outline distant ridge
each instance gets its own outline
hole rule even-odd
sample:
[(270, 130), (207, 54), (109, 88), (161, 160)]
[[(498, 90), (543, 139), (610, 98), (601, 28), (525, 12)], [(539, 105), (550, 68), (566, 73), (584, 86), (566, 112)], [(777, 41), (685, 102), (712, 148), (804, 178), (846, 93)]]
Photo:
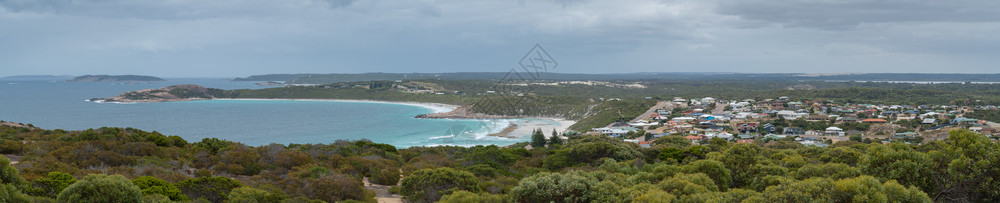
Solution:
[(74, 78), (66, 81), (75, 82), (104, 82), (127, 81), (165, 81), (164, 79), (156, 77), (151, 76), (133, 75), (86, 75), (80, 76)]
[[(576, 80), (619, 81), (652, 80), (758, 80), (785, 81), (925, 81), (970, 82), (1000, 82), (1000, 74), (949, 74), (927, 73), (778, 73), (682, 72), (653, 72), (631, 73), (595, 74), (565, 73), (550, 73), (539, 73), (536, 79), (563, 81)], [(327, 84), (331, 83), (381, 80), (385, 81), (438, 79), (443, 80), (481, 80), (520, 79), (535, 79), (523, 71), (515, 72), (467, 72), (445, 73), (368, 73), (346, 74), (278, 74), (256, 75), (243, 78), (237, 78), (233, 81), (284, 81), (289, 84)]]

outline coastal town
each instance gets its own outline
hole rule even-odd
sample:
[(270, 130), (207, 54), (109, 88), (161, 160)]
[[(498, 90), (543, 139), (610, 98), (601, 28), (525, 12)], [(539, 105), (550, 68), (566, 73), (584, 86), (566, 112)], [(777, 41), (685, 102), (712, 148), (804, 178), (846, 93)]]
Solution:
[(917, 145), (947, 138), (949, 130), (965, 129), (997, 139), (1000, 135), (1000, 123), (966, 117), (965, 115), (980, 110), (997, 110), (997, 106), (916, 105), (854, 104), (820, 100), (802, 101), (787, 97), (758, 100), (751, 99), (727, 100), (705, 97), (688, 99), (682, 98), (660, 101), (645, 113), (631, 120), (612, 123), (605, 127), (595, 128), (585, 134), (610, 136), (648, 148), (659, 143), (657, 139), (671, 136), (684, 138), (694, 145), (707, 144), (710, 139), (718, 138), (739, 143), (775, 144), (779, 141), (792, 141), (807, 146), (829, 146), (835, 143), (849, 141), (861, 143), (887, 143), (898, 141)]

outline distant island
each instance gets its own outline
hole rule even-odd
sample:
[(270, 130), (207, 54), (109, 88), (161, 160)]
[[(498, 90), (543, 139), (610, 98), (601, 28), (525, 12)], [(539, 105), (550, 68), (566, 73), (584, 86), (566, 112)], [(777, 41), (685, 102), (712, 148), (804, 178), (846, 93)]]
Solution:
[(159, 102), (182, 101), (205, 100), (216, 98), (212, 94), (217, 94), (223, 90), (220, 89), (208, 88), (201, 86), (188, 84), (190, 85), (177, 85), (165, 87), (157, 89), (146, 89), (135, 91), (126, 92), (118, 96), (106, 98), (98, 98), (90, 99), (89, 101), (101, 103), (146, 103)]
[(133, 75), (86, 75), (80, 76), (74, 78), (66, 81), (73, 82), (106, 82), (129, 81), (165, 81), (164, 79), (156, 77), (151, 76)]

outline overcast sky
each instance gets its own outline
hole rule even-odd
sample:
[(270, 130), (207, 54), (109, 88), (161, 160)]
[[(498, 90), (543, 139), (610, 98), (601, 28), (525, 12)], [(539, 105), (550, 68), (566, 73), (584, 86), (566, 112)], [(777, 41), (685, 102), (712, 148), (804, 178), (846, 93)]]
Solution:
[(447, 72), (501, 72), (517, 66), (518, 59), (536, 43), (541, 44), (560, 64), (554, 72), (579, 73), (671, 72), (796, 72), (819, 73), (865, 72), (1000, 73), (1000, 3), (995, 0), (555, 0), (101, 0), (0, 0), (0, 76), (35, 74), (139, 74), (172, 77), (230, 77), (272, 73)]

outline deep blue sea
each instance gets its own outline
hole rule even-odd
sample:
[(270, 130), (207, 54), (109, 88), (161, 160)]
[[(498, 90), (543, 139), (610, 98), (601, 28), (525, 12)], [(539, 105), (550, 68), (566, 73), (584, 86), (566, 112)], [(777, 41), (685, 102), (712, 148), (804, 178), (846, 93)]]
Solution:
[(180, 136), (191, 142), (196, 142), (204, 138), (212, 137), (240, 142), (252, 146), (266, 145), (272, 143), (284, 144), (295, 143), (331, 143), (337, 140), (350, 140), (367, 139), (400, 147), (446, 145), (506, 145), (527, 140), (492, 137), (484, 135), (500, 130), (516, 120), (463, 120), (441, 119), (414, 119), (415, 114), (431, 113), (434, 109), (411, 105), (361, 102), (262, 100), (218, 100), (154, 103), (121, 104), (88, 102), (87, 99), (115, 96), (127, 91), (162, 87), (178, 84), (195, 84), (213, 88), (232, 89), (265, 88), (255, 85), (251, 82), (234, 82), (222, 79), (191, 79), (167, 78), (168, 81), (131, 84), (112, 82), (13, 81), (0, 81), (0, 120), (29, 124), (46, 129), (78, 130), (103, 127), (128, 127)]

